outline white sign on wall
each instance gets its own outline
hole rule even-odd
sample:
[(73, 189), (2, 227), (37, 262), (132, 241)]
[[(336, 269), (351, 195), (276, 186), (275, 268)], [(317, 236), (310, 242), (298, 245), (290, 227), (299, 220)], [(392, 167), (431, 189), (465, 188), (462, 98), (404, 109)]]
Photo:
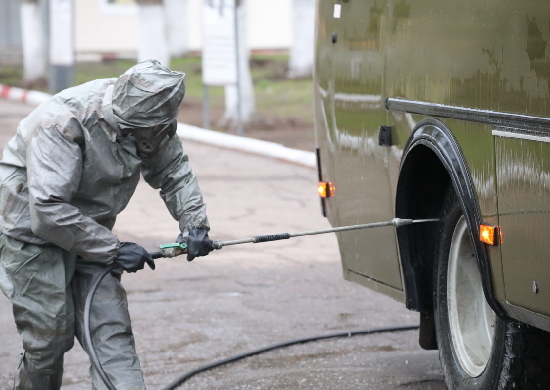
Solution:
[(235, 0), (204, 0), (203, 7), (204, 44), (202, 54), (203, 84), (214, 86), (223, 86), (237, 83), (236, 45), (235, 38)]
[(74, 44), (73, 11), (73, 0), (50, 0), (50, 61), (52, 65), (67, 66), (72, 66), (74, 63)]

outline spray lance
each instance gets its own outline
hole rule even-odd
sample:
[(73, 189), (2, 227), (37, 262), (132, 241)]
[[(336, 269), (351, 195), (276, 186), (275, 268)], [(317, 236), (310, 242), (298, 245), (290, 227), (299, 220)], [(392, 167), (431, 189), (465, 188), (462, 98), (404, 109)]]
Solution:
[[(261, 243), (288, 239), (296, 237), (340, 232), (363, 229), (391, 226), (398, 227), (419, 223), (430, 222), (437, 222), (439, 219), (407, 219), (395, 218), (389, 221), (364, 224), (310, 231), (257, 236), (243, 239), (226, 241), (218, 240), (213, 241), (213, 248), (219, 250), (226, 246), (237, 245), (249, 243)], [(95, 279), (90, 289), (86, 300), (84, 312), (84, 330), (85, 342), (93, 365), (109, 390), (116, 390), (116, 388), (112, 383), (104, 371), (99, 360), (92, 341), (90, 327), (90, 315), (93, 298), (97, 289), (103, 278), (113, 270), (115, 266), (109, 267)], [(172, 258), (187, 253), (187, 245), (184, 243), (173, 243), (159, 246), (159, 251), (150, 253), (153, 259), (164, 258)]]

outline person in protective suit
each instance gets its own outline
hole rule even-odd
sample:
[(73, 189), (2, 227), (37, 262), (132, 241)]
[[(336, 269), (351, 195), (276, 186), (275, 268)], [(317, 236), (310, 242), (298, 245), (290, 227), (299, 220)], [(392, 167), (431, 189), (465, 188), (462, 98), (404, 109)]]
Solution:
[[(160, 190), (160, 194), (172, 216), (179, 221), (180, 233), (177, 239), (188, 243), (188, 260), (208, 254), (213, 248), (208, 235), (209, 225), (201, 193), (179, 138), (175, 136), (178, 108), (185, 92), (183, 73), (171, 71), (154, 61), (146, 61), (131, 68), (118, 79), (95, 80), (63, 91), (38, 107), (20, 123), (16, 134), (5, 147), (0, 169), (0, 287), (12, 303), (15, 321), (22, 338), (24, 350), (15, 378), (14, 389), (52, 390), (61, 388), (64, 354), (73, 347), (75, 334), (83, 348), (83, 308), (92, 280), (108, 266), (115, 263), (119, 271), (107, 276), (98, 289), (91, 316), (91, 330), (99, 358), (105, 371), (117, 389), (146, 389), (135, 349), (125, 291), (120, 282), (121, 271), (136, 272), (147, 264), (154, 270), (154, 263), (147, 250), (134, 243), (120, 242), (112, 230), (116, 217), (127, 205), (142, 175), (149, 185)], [(93, 368), (91, 373), (94, 390), (106, 388)]]

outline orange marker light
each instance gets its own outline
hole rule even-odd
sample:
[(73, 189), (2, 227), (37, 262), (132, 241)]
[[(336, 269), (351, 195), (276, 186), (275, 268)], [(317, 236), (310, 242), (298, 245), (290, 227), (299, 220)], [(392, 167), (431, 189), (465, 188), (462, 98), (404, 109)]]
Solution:
[(319, 182), (318, 188), (318, 192), (321, 197), (323, 198), (327, 198), (335, 195), (335, 188), (332, 182)]
[(327, 187), (325, 182), (319, 182), (318, 188), (318, 192), (319, 194), (322, 198), (326, 198), (327, 196)]
[(480, 224), (480, 240), (485, 243), (491, 245), (495, 246), (499, 244), (499, 239), (500, 235), (498, 226), (493, 226), (484, 224)]

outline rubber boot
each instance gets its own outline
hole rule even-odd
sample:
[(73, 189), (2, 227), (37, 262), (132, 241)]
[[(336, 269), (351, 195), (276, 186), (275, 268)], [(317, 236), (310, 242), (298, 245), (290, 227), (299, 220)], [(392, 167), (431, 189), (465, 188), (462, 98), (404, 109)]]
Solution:
[(23, 353), (20, 362), (14, 381), (14, 390), (58, 390), (61, 388), (63, 372), (63, 356), (48, 369), (44, 369), (39, 366), (36, 366), (29, 357), (27, 353)]

